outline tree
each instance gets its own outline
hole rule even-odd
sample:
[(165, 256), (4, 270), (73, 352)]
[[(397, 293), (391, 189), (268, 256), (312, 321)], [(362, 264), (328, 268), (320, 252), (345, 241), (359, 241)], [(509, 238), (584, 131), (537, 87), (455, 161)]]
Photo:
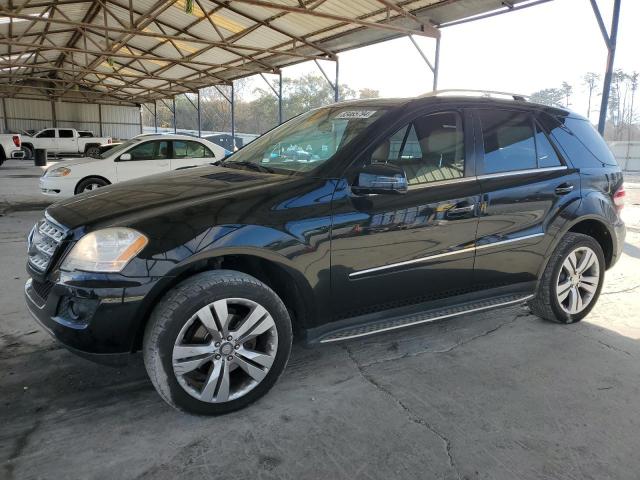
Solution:
[(599, 74), (592, 72), (587, 72), (583, 77), (583, 85), (587, 86), (588, 94), (587, 119), (589, 118), (591, 113), (591, 106), (592, 98), (594, 91), (598, 88), (600, 76)]
[(570, 84), (563, 80), (562, 85), (562, 89), (565, 99), (565, 106), (569, 108), (570, 102), (570, 97), (572, 93), (573, 88)]
[(556, 106), (560, 104), (565, 97), (565, 91), (561, 89), (555, 88), (546, 88), (533, 93), (530, 98), (534, 102), (552, 106)]
[(359, 90), (359, 97), (360, 99), (364, 99), (379, 98), (380, 94), (379, 95), (379, 90), (375, 89), (367, 88), (363, 88)]

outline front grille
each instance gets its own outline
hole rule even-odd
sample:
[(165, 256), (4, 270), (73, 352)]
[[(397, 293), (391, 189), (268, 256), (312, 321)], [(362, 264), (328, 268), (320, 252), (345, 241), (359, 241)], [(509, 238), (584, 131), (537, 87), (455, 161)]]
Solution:
[(63, 227), (57, 224), (48, 218), (44, 218), (35, 225), (29, 236), (29, 262), (32, 267), (41, 272), (47, 271), (60, 245), (67, 235), (67, 230)]
[(31, 285), (34, 292), (45, 302), (51, 290), (54, 284), (54, 283), (49, 281), (41, 282), (33, 280)]

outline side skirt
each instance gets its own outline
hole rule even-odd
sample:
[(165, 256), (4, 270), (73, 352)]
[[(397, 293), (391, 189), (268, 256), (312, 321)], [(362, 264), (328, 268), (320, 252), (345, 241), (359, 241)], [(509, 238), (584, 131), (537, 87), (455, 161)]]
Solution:
[(533, 293), (511, 293), (482, 299), (478, 299), (456, 304), (425, 309), (417, 306), (410, 312), (404, 311), (395, 313), (389, 310), (383, 319), (379, 318), (373, 319), (366, 316), (350, 319), (348, 326), (342, 322), (334, 328), (329, 330), (325, 327), (319, 332), (312, 330), (308, 331), (307, 344), (329, 343), (357, 338), (448, 318), (498, 308), (521, 304), (534, 297)]

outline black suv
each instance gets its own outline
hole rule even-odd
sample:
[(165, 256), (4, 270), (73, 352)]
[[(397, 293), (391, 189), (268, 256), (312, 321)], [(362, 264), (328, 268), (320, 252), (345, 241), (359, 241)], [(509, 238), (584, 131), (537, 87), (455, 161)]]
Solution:
[(619, 215), (624, 200), (623, 177), (608, 147), (586, 119), (563, 109), (533, 104), (518, 97), (506, 99), (434, 94), (414, 99), (371, 100), (340, 103), (303, 114), (268, 132), (218, 165), (188, 169), (106, 187), (53, 205), (30, 234), (26, 301), (31, 312), (41, 324), (72, 351), (100, 362), (119, 363), (141, 348), (148, 373), (160, 395), (174, 407), (201, 414), (220, 414), (243, 407), (267, 393), (286, 366), (294, 336), (309, 344), (340, 341), (483, 310), (527, 302), (535, 315), (565, 324), (582, 320), (594, 306), (603, 285), (604, 273), (620, 257), (626, 229)]

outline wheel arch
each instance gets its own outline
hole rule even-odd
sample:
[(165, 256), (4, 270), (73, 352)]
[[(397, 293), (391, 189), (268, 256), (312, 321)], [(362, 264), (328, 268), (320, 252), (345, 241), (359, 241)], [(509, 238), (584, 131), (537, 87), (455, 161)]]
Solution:
[(95, 175), (91, 174), (93, 175), (88, 175), (78, 180), (74, 188), (74, 194), (78, 194), (78, 187), (83, 181), (94, 178), (97, 179), (103, 180), (103, 181), (107, 182), (108, 185), (110, 185), (114, 182), (112, 182), (107, 178), (103, 176), (99, 175)]
[(86, 153), (89, 148), (94, 147), (99, 147), (100, 145), (100, 143), (88, 143), (86, 144), (85, 145), (84, 152)]
[(209, 256), (192, 259), (176, 268), (147, 295), (139, 313), (140, 320), (135, 327), (133, 351), (139, 350), (150, 315), (157, 304), (168, 292), (185, 280), (199, 273), (217, 270), (234, 270), (253, 276), (271, 288), (280, 298), (287, 308), (291, 317), (294, 336), (298, 337), (313, 321), (309, 318), (314, 312), (314, 296), (310, 285), (306, 278), (283, 257), (278, 256), (266, 251), (241, 251), (229, 250), (224, 252), (212, 252)]
[(569, 232), (585, 234), (595, 239), (600, 245), (605, 256), (606, 270), (611, 266), (614, 256), (613, 228), (608, 223), (605, 217), (595, 214), (586, 214), (578, 217), (567, 223), (561, 231), (556, 236), (547, 251), (545, 256), (545, 260), (538, 274), (539, 279), (546, 268), (552, 253), (557, 247), (562, 238)]

